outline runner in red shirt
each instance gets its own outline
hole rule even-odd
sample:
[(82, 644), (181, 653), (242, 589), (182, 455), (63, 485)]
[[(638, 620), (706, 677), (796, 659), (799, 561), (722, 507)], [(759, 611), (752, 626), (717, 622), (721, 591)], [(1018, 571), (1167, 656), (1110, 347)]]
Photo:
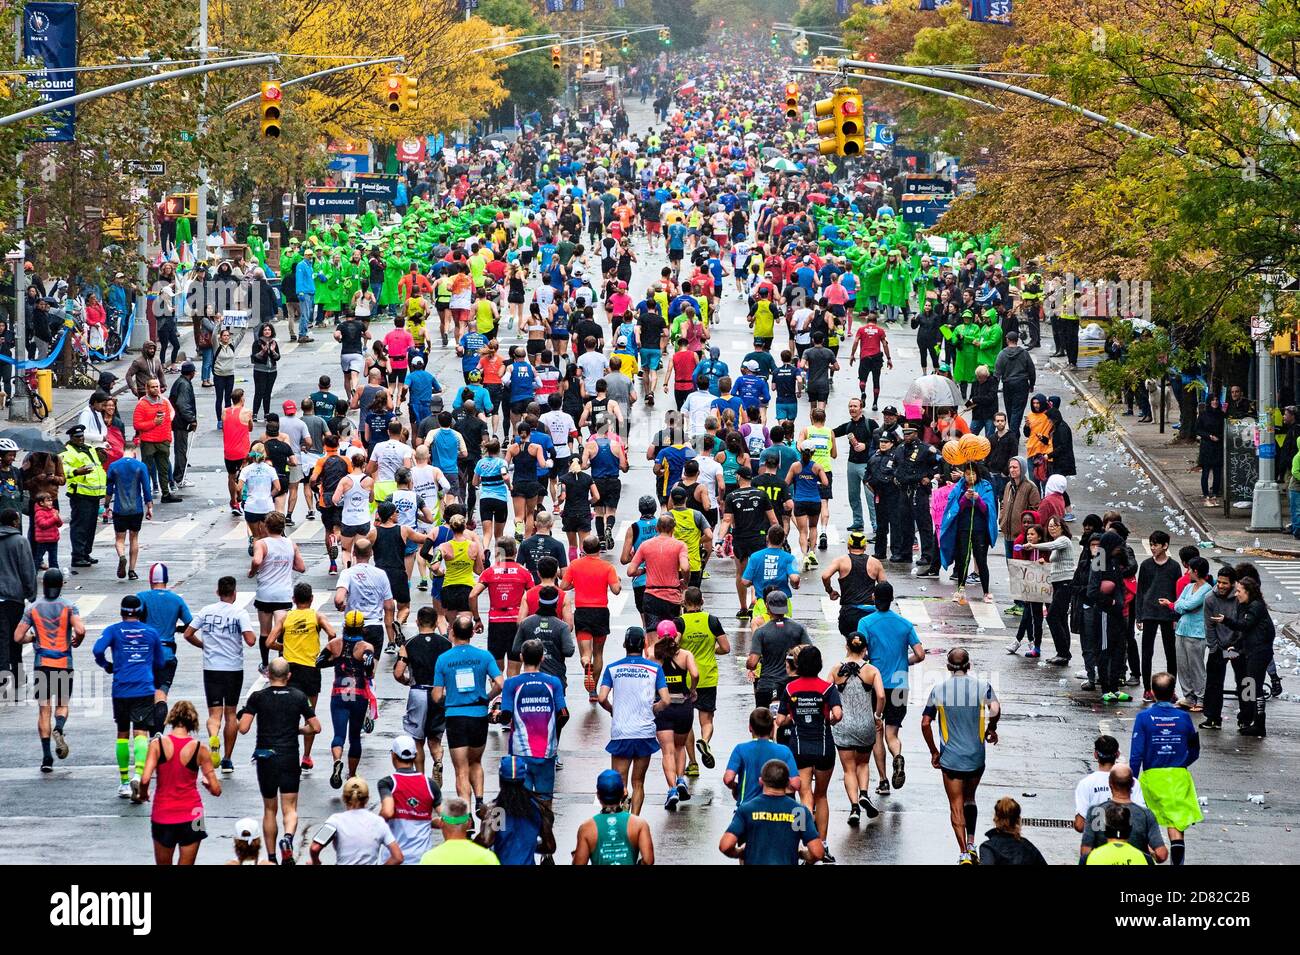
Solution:
[(857, 330), (849, 360), (851, 367), (859, 357), (858, 375), (862, 404), (866, 405), (866, 389), (868, 377), (873, 378), (873, 393), (872, 410), (876, 411), (880, 390), (880, 381), (882, 366), (888, 359), (888, 368), (892, 370), (893, 365), (885, 329), (877, 324), (877, 318), (874, 312), (869, 312), (866, 318), (866, 323)]
[(589, 702), (596, 702), (596, 678), (603, 670), (603, 647), (610, 630), (610, 617), (607, 595), (620, 593), (621, 585), (614, 567), (599, 557), (601, 541), (592, 533), (582, 540), (583, 555), (566, 568), (562, 585), (563, 589), (574, 593), (573, 625), (584, 670), (584, 684), (589, 694)]
[(532, 576), (527, 568), (516, 562), (517, 543), (512, 537), (503, 537), (497, 543), (497, 560), (480, 575), (470, 594), (470, 606), (476, 621), (480, 620), (477, 597), (486, 590), (489, 596), (487, 649), (507, 676), (514, 676), (521, 669), (521, 660), (512, 651), (520, 608), (526, 592), (532, 583)]
[(626, 571), (630, 579), (645, 574), (646, 584), (642, 605), (642, 618), (647, 632), (653, 632), (661, 620), (674, 620), (680, 614), (684, 587), (690, 576), (690, 561), (685, 543), (674, 536), (676, 521), (672, 514), (664, 513), (658, 517), (655, 537), (642, 542), (633, 554)]

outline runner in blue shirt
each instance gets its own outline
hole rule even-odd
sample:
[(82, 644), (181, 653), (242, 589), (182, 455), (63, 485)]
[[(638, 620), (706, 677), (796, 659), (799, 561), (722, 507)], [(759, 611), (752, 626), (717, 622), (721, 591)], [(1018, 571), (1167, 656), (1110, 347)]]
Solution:
[(757, 707), (750, 713), (749, 728), (753, 739), (737, 746), (732, 750), (722, 782), (734, 793), (738, 804), (746, 802), (762, 794), (761, 771), (768, 761), (776, 759), (785, 763), (788, 769), (792, 785), (797, 790), (800, 782), (795, 758), (789, 747), (773, 741), (774, 718), (769, 707)]
[(483, 773), (481, 761), (488, 734), (488, 702), (502, 690), (502, 674), (489, 651), (469, 645), (475, 631), (474, 619), (467, 613), (459, 613), (453, 621), (450, 632), (453, 646), (439, 656), (435, 665), (432, 699), (435, 704), (443, 704), (446, 716), (446, 737), (455, 771), (457, 795), (469, 802), (472, 794), (477, 809), (483, 806)]
[[(756, 362), (743, 368), (742, 374), (736, 382), (733, 389), (736, 398), (739, 399), (745, 409), (756, 407), (765, 410), (771, 399), (771, 391), (767, 381), (757, 373), (758, 367)], [(741, 423), (741, 418), (738, 414), (737, 423)]]
[(751, 555), (745, 567), (742, 577), (744, 582), (754, 587), (755, 599), (764, 599), (769, 587), (781, 590), (788, 597), (792, 596), (793, 587), (797, 587), (799, 579), (793, 554), (780, 547), (767, 546)]
[(538, 383), (535, 371), (530, 363), (525, 358), (524, 346), (515, 346), (511, 348), (512, 362), (503, 375), (503, 385), (508, 385), (511, 419), (512, 425), (526, 412), (528, 404), (534, 400)]
[(456, 352), (460, 355), (463, 376), (468, 380), (469, 373), (479, 368), (480, 351), (488, 345), (488, 336), (476, 331), (471, 331), (461, 336)]
[(156, 685), (154, 711), (155, 721), (154, 732), (161, 733), (164, 729), (167, 710), (166, 703), (177, 668), (177, 652), (176, 635), (179, 623), (181, 631), (193, 622), (192, 614), (181, 595), (167, 589), (169, 581), (169, 571), (166, 564), (159, 562), (150, 566), (148, 573), (150, 588), (137, 594), (143, 605), (144, 615), (142, 619), (159, 633), (164, 660), (155, 675)]
[(811, 811), (786, 792), (792, 779), (786, 764), (778, 759), (771, 759), (762, 768), (762, 793), (739, 805), (719, 845), (720, 852), (732, 858), (743, 859), (747, 866), (764, 865), (798, 865), (801, 860), (814, 863), (824, 858), (825, 850)]
[(776, 394), (775, 416), (778, 421), (795, 420), (798, 410), (798, 392), (801, 380), (799, 369), (793, 363), (793, 354), (787, 349), (782, 352), (782, 363), (773, 374), (772, 379)]
[(905, 765), (899, 732), (907, 711), (909, 680), (909, 667), (924, 661), (925, 652), (912, 623), (890, 609), (895, 596), (892, 583), (882, 582), (875, 585), (874, 593), (876, 612), (862, 618), (857, 629), (867, 639), (868, 657), (880, 672), (886, 695), (883, 713), (885, 728), (885, 744), (893, 757), (892, 780), (882, 780), (876, 789), (878, 794), (887, 795), (892, 781), (893, 789), (901, 788), (905, 782)]
[[(148, 752), (148, 737), (154, 724), (155, 673), (162, 667), (163, 651), (158, 631), (142, 622), (143, 602), (133, 593), (121, 598), (120, 609), (122, 621), (107, 626), (93, 648), (96, 663), (113, 677), (111, 693), (113, 716), (117, 729), (116, 755), (120, 779), (118, 795), (139, 802), (139, 782)], [(131, 733), (134, 731), (134, 774), (131, 765), (132, 747)]]

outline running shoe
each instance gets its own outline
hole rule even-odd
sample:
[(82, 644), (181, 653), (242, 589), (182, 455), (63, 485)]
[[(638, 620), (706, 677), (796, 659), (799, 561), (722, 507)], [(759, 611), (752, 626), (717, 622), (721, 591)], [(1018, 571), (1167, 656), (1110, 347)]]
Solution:
[(664, 806), (665, 810), (672, 812), (676, 811), (679, 800), (678, 792), (676, 786), (668, 792)]
[(421, 591), (428, 591), (430, 584), (430, 580), (426, 577), (422, 577), (417, 585), (417, 589)]
[(338, 551), (337, 540), (334, 534), (331, 533), (326, 536), (326, 546), (327, 554), (331, 561), (332, 567), (338, 555)]
[(123, 579), (126, 577), (127, 567), (127, 557), (124, 555), (120, 555), (118, 559), (117, 574), (118, 579)]
[(1008, 647), (1006, 651), (1008, 655), (1014, 655), (1018, 654), (1021, 641), (1017, 639), (1013, 644)]
[(55, 753), (60, 760), (66, 759), (69, 754), (69, 747), (65, 735), (61, 729), (55, 728), (52, 732), (51, 736)]
[(1143, 692), (1142, 696), (1143, 702), (1149, 703), (1154, 701), (1154, 696), (1151, 690), (1148, 689)]
[(263, 677), (267, 676), (269, 669), (269, 665), (265, 663), (260, 663), (257, 668), (259, 675), (263, 676)]
[(432, 775), (435, 782), (439, 787), (441, 789), (443, 782), (443, 767), (441, 761), (432, 766)]
[(139, 580), (139, 574), (134, 570), (128, 570), (128, 579), (133, 580)]
[(1094, 681), (1088, 680), (1081, 684), (1080, 689), (1081, 691), (1090, 692), (1096, 690), (1096, 685)]
[(589, 694), (594, 694), (596, 686), (596, 682), (592, 665), (589, 661), (588, 663), (583, 664), (584, 678), (584, 687)]
[(316, 520), (316, 515), (314, 511), (308, 510), (305, 516), (307, 520)]
[(385, 655), (395, 655), (397, 652), (397, 647), (396, 643), (389, 643), (386, 647), (384, 651)]
[(978, 862), (977, 857), (973, 856), (971, 852), (968, 850), (962, 852), (959, 858), (958, 865), (974, 865)]
[(136, 804), (140, 804), (143, 800), (143, 792), (141, 780), (140, 776), (132, 776), (129, 782), (131, 793), (131, 801)]
[(119, 798), (131, 798), (132, 794), (132, 787), (129, 782), (123, 781), (120, 785), (117, 793)]
[[(343, 762), (340, 760), (335, 760), (329, 783), (332, 789), (341, 789), (343, 781)], [(441, 784), (439, 779), (439, 786)]]
[(715, 765), (715, 759), (707, 741), (700, 739), (696, 741), (696, 746), (700, 754), (700, 759), (706, 768), (712, 769)]
[(314, 768), (314, 762), (310, 756), (304, 756), (300, 763), (300, 769), (302, 773), (310, 773)]
[(833, 855), (827, 849), (824, 853), (822, 860), (821, 859), (822, 864), (830, 865), (834, 865), (837, 861)]
[(739, 609), (736, 614), (737, 619), (744, 620), (752, 619), (752, 610), (748, 608)]
[(293, 854), (293, 843), (291, 837), (286, 835), (279, 839), (280, 865), (295, 865), (296, 861)]
[(235, 768), (232, 760), (228, 758), (220, 760), (220, 770), (222, 774), (226, 776), (233, 775)]
[(374, 727), (374, 719), (368, 712), (363, 721), (362, 729), (364, 733), (369, 734), (373, 733)]
[(1115, 695), (1116, 702), (1124, 703), (1131, 702), (1134, 698), (1129, 694), (1119, 690)]
[(906, 779), (905, 768), (905, 757), (901, 754), (893, 756), (893, 769), (891, 780), (892, 788), (896, 790), (903, 788)]
[(676, 783), (676, 790), (680, 801), (688, 801), (692, 797), (686, 780), (684, 776), (678, 776)]
[(826, 533), (822, 532), (819, 537), (818, 545), (818, 549), (824, 551), (828, 549), (828, 538)]
[(890, 795), (891, 791), (889, 780), (882, 779), (876, 788), (877, 795), (885, 796)]
[(1038, 658), (1042, 655), (1038, 647), (1032, 647), (1023, 655), (1027, 658)]
[(54, 759), (52, 755), (43, 755), (39, 770), (43, 773), (52, 773), (53, 769)]
[(688, 777), (695, 778), (700, 775), (698, 763), (692, 760), (688, 764), (685, 770), (685, 775)]
[(1102, 694), (1101, 700), (1104, 704), (1111, 704), (1117, 702), (1117, 694), (1113, 692), (1106, 692)]
[(247, 537), (247, 553), (251, 558), (254, 554), (254, 538), (250, 533)]
[(598, 696), (594, 690), (588, 694), (588, 699), (589, 703), (594, 704), (598, 703)]
[(290, 516), (285, 516), (284, 520), (285, 526), (294, 526), (295, 524), (294, 520)]
[(711, 575), (707, 570), (701, 570), (701, 579), (704, 580), (710, 579)]
[(220, 738), (214, 735), (209, 738), (210, 753), (213, 766), (215, 768), (219, 767), (221, 760), (221, 742)]
[(858, 806), (866, 815), (868, 819), (874, 819), (879, 815), (879, 811), (869, 799), (864, 790), (859, 794)]
[(333, 560), (331, 560), (329, 566), (329, 573), (337, 575), (338, 571), (337, 563)]
[(860, 810), (857, 805), (853, 805), (850, 809), (847, 824), (851, 827), (855, 828), (859, 826), (861, 821)]

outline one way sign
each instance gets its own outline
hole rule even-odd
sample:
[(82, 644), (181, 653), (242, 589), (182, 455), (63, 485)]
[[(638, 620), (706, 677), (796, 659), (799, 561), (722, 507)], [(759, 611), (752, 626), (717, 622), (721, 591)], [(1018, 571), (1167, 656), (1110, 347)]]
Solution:
[(165, 176), (166, 172), (166, 161), (127, 160), (126, 165), (126, 171), (130, 175), (153, 177)]

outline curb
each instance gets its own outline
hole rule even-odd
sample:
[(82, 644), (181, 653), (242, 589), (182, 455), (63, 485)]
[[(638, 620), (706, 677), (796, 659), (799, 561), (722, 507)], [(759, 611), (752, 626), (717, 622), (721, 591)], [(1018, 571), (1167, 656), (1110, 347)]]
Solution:
[[(1109, 429), (1163, 493), (1167, 496), (1196, 530), (1202, 540), (1214, 540), (1214, 529), (1202, 519), (1184, 495), (1120, 424), (1114, 422)], [(1052, 366), (1090, 406), (1097, 414), (1108, 415), (1109, 411), (1084, 383), (1077, 374), (1064, 365), (1058, 365), (1053, 362)], [(1300, 556), (1300, 550), (1294, 551), (1275, 551)]]

